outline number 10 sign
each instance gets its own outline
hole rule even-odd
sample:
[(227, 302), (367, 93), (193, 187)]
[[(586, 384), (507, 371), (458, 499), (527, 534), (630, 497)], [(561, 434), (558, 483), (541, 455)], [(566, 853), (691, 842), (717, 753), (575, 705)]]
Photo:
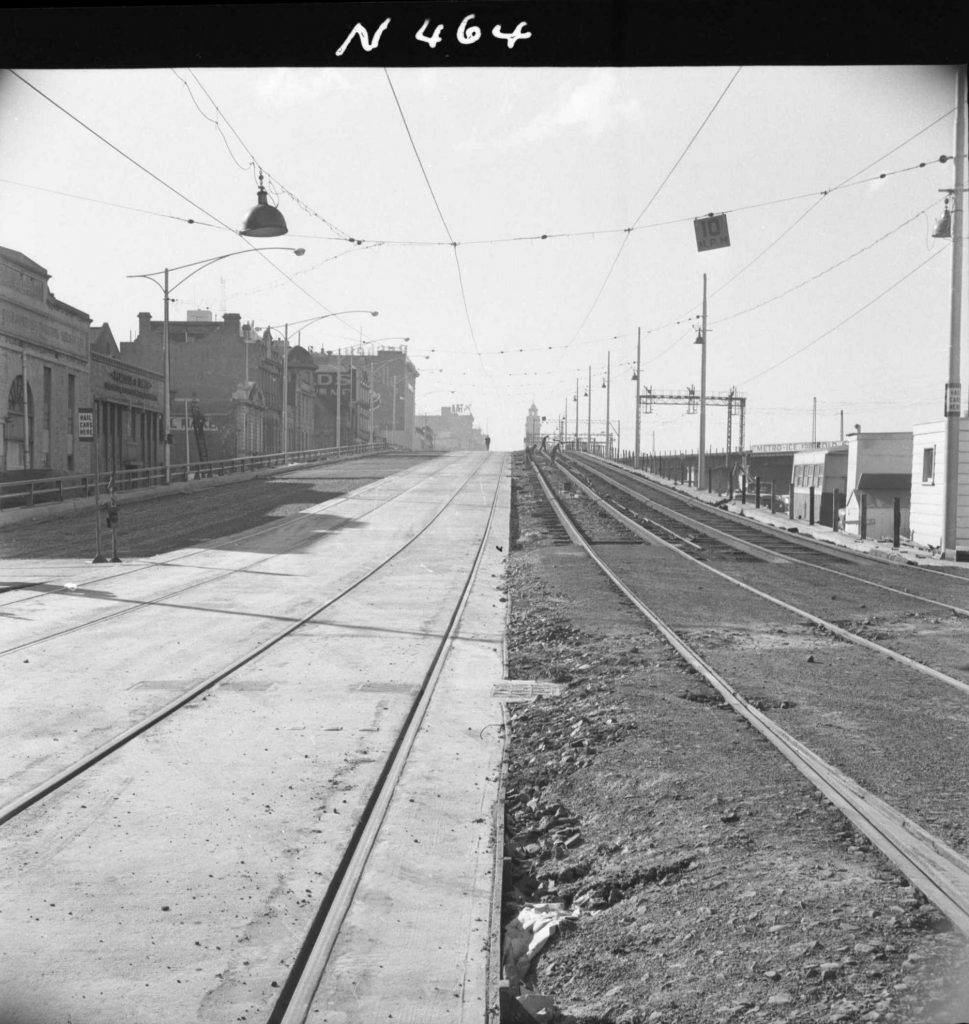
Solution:
[(694, 219), (694, 224), (698, 251), (702, 252), (713, 249), (730, 246), (730, 242), (726, 214), (715, 215), (711, 214), (706, 217)]

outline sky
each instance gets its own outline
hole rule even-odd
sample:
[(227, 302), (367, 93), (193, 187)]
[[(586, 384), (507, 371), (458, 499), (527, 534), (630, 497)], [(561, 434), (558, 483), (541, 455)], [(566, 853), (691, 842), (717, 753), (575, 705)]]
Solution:
[[(951, 241), (931, 237), (954, 177), (956, 70), (950, 66), (330, 67), (19, 68), (0, 72), (0, 241), (47, 268), (53, 294), (110, 327), (119, 343), (135, 335), (140, 310), (162, 316), (162, 289), (141, 275), (242, 251), (203, 268), (172, 291), (172, 320), (195, 308), (234, 313), (259, 326), (291, 324), (290, 336), (313, 350), (404, 345), (417, 370), (417, 413), (466, 406), (498, 450), (520, 450), (532, 402), (553, 435), (567, 417), (569, 435), (604, 437), (607, 399), (614, 445), (634, 448), (637, 339), (641, 346), (641, 386), (660, 394), (700, 393), (702, 345), (696, 344), (707, 280), (706, 392), (744, 396), (746, 445), (839, 440), (842, 430), (901, 431), (941, 418), (950, 347)], [(700, 417), (681, 405), (656, 405), (641, 417), (642, 452), (697, 449)], [(257, 240), (236, 234), (255, 199), (259, 170), (290, 229), (285, 237)], [(699, 252), (693, 221), (712, 213), (727, 215), (730, 247)], [(727, 409), (711, 403), (705, 420), (708, 450), (726, 447)]]

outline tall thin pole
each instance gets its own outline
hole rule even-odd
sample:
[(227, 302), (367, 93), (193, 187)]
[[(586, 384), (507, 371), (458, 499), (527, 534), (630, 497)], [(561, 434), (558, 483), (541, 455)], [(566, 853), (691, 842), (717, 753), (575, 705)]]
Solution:
[(591, 451), (592, 446), (591, 437), (591, 402), (592, 388), (591, 365), (588, 372), (587, 405), (587, 451)]
[(27, 370), (27, 360), (26, 345), (24, 344), (21, 350), (21, 366), (23, 405), (24, 429), (24, 469), (32, 469), (33, 465), (32, 440), (30, 426), (30, 394)]
[(607, 379), (606, 414), (606, 429), (605, 456), (608, 460), (611, 456), (611, 432), (610, 409), (611, 379), (611, 353), (607, 352)]
[(284, 327), (283, 367), (282, 380), (282, 432), (283, 436), (282, 445), (282, 460), (285, 464), (288, 460), (288, 345), (288, 323)]
[(705, 422), (706, 400), (706, 363), (707, 341), (707, 277), (704, 273), (703, 282), (702, 325), (701, 336), (701, 375), (698, 471), (697, 490), (701, 489), (705, 478)]
[(953, 196), (951, 298), (950, 315), (949, 381), (946, 388), (946, 460), (943, 553), (945, 558), (955, 559), (958, 539), (957, 530), (960, 431), (962, 414), (960, 361), (961, 333), (963, 200), (964, 195), (966, 148), (966, 65), (959, 65), (957, 72), (956, 97), (957, 106), (955, 152), (955, 175)]
[(817, 399), (815, 396), (812, 401), (812, 446), (817, 446), (817, 432), (816, 428), (817, 422)]
[(341, 405), (342, 383), (342, 362), (341, 351), (339, 348), (336, 353), (337, 359), (336, 386), (336, 428), (335, 437), (336, 447), (339, 448), (341, 444)]
[(641, 447), (640, 401), (641, 389), (641, 327), (637, 327), (637, 353), (635, 383), (635, 465), (638, 469)]
[(171, 435), (170, 430), (171, 422), (170, 389), (169, 312), (169, 269), (165, 268), (164, 272), (163, 329), (164, 392), (163, 408), (164, 412), (164, 454), (165, 484), (171, 484)]
[(578, 450), (579, 436), (579, 417), (580, 415), (578, 410), (579, 386), (579, 381), (577, 377), (576, 383), (575, 402), (576, 409), (575, 418), (575, 446)]

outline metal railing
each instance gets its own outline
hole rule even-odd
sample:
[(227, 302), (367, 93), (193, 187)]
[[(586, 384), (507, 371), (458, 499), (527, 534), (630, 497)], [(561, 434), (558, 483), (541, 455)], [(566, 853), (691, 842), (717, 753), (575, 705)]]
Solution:
[[(106, 493), (112, 481), (115, 492), (129, 491), (166, 486), (164, 465), (110, 472), (79, 474), (0, 482), (0, 510), (33, 506), (39, 504), (68, 501), (93, 496), (98, 486), (102, 494)], [(243, 456), (238, 458), (174, 464), (170, 467), (171, 484), (241, 473), (255, 472), (287, 465), (313, 463), (344, 459), (374, 452), (391, 450), (392, 446), (383, 441), (288, 453), (285, 458), (282, 453)]]

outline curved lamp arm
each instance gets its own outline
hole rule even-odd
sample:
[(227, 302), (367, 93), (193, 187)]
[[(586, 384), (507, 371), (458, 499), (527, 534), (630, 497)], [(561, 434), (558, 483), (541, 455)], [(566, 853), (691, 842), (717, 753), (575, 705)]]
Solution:
[(152, 281), (165, 291), (164, 286), (154, 278), (159, 275), (193, 267), (192, 271), (173, 285), (169, 285), (167, 290), (169, 294), (196, 273), (210, 265), (233, 256), (255, 252), (274, 251), (290, 251), (299, 257), (305, 253), (305, 249), (279, 246), (269, 246), (239, 250), (202, 260), (150, 273), (142, 274), (127, 275), (128, 278), (144, 278)]

